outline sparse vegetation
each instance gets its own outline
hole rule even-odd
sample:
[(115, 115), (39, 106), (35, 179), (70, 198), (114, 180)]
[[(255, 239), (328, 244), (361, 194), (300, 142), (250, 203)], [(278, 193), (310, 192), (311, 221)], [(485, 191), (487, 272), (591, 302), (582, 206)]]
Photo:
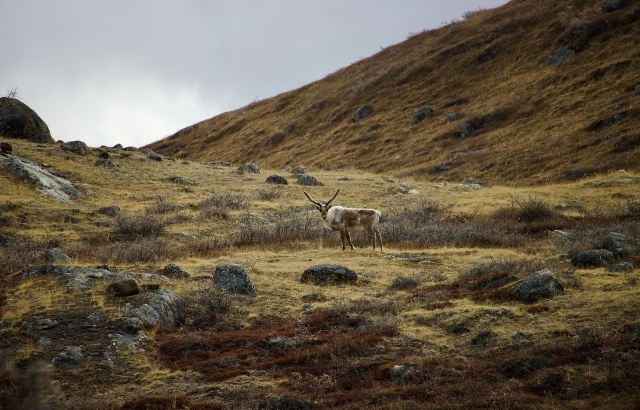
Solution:
[[(0, 408), (111, 409), (530, 409), (637, 408), (640, 391), (640, 289), (637, 272), (640, 256), (632, 240), (640, 238), (637, 165), (633, 140), (637, 118), (635, 88), (640, 82), (627, 51), (638, 36), (634, 5), (604, 13), (601, 4), (546, 2), (533, 6), (526, 2), (509, 4), (497, 11), (467, 12), (456, 24), (412, 35), (406, 44), (392, 47), (309, 86), (208, 120), (164, 141), (160, 153), (179, 152), (180, 161), (148, 161), (142, 152), (105, 148), (116, 168), (95, 167), (96, 152), (81, 157), (49, 145), (11, 139), (12, 151), (84, 186), (76, 205), (57, 203), (0, 169)], [(334, 205), (379, 208), (386, 254), (372, 253), (367, 233), (353, 233), (354, 251), (341, 251), (339, 235), (327, 229), (302, 192), (306, 188), (314, 197), (329, 198), (339, 187), (341, 195)], [(237, 164), (256, 161), (267, 175), (304, 162), (323, 186), (269, 185), (261, 175), (237, 171)], [(534, 272), (548, 268), (564, 287), (562, 294), (525, 303), (513, 298), (513, 290)], [(573, 266), (570, 259), (585, 250), (611, 248), (611, 232), (633, 238), (612, 259), (623, 271)], [(358, 273), (355, 283), (323, 286), (300, 282), (303, 270), (318, 264), (342, 264)], [(255, 295), (243, 296), (212, 283), (218, 265), (241, 264), (256, 286)], [(134, 315), (159, 302), (146, 297), (176, 294), (185, 299), (175, 328), (153, 324), (154, 315)], [(560, 40), (584, 47), (574, 54), (575, 63), (540, 68)], [(66, 266), (93, 269), (81, 290), (68, 286)], [(434, 116), (412, 125), (410, 116), (426, 102), (434, 108)], [(355, 107), (372, 103), (375, 113), (357, 123), (351, 122)], [(71, 259), (52, 263), (42, 257), (54, 247)], [(332, 147), (318, 150), (314, 138), (334, 136)], [(108, 291), (108, 276), (124, 283), (120, 292)], [(461, 137), (459, 119), (475, 130)], [(26, 280), (21, 272), (36, 266), (38, 273)], [(209, 162), (212, 155), (239, 163)], [(588, 123), (610, 128), (587, 132)], [(602, 61), (599, 56), (616, 56), (616, 62)], [(616, 135), (631, 135), (618, 144)]]

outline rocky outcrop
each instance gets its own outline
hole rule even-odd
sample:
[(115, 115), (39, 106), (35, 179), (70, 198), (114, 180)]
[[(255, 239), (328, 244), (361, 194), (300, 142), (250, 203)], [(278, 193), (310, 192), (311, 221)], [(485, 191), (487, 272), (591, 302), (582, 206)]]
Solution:
[(6, 97), (0, 97), (0, 135), (13, 138), (24, 139), (36, 142), (54, 143), (47, 125), (38, 115), (38, 114), (25, 104), (18, 99)]
[(321, 285), (340, 284), (347, 283), (351, 284), (357, 282), (357, 274), (352, 270), (342, 265), (328, 264), (322, 264), (309, 267), (303, 273), (301, 277), (301, 283), (308, 283), (310, 282), (316, 285)]

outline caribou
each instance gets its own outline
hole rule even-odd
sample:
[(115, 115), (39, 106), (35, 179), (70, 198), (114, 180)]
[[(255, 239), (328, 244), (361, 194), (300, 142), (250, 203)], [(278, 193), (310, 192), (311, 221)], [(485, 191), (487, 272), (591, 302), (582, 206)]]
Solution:
[(378, 225), (381, 214), (380, 211), (373, 209), (350, 208), (339, 206), (332, 206), (331, 203), (337, 196), (341, 189), (338, 189), (331, 199), (324, 203), (314, 200), (305, 190), (304, 193), (311, 202), (314, 203), (321, 214), (324, 226), (329, 229), (340, 231), (343, 251), (346, 249), (346, 240), (350, 244), (351, 250), (355, 249), (351, 241), (350, 232), (356, 233), (365, 231), (369, 232), (373, 240), (373, 250), (376, 251), (376, 237), (380, 245), (380, 250), (384, 252), (382, 241)]

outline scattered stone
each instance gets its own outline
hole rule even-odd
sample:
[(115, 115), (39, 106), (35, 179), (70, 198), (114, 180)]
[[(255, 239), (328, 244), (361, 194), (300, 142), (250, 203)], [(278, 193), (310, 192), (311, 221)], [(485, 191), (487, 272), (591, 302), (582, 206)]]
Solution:
[(136, 334), (144, 328), (144, 325), (141, 319), (137, 317), (126, 317), (122, 319), (120, 325), (121, 329), (127, 333), (132, 334)]
[(623, 263), (612, 264), (608, 265), (607, 268), (609, 272), (632, 272), (634, 269), (633, 264), (629, 262), (621, 262)]
[(309, 267), (302, 273), (301, 280), (302, 283), (306, 283), (310, 282), (316, 285), (331, 285), (345, 283), (351, 284), (357, 282), (357, 274), (352, 270), (342, 265), (330, 264), (322, 264)]
[(107, 321), (108, 319), (105, 313), (102, 310), (98, 310), (91, 313), (87, 316), (87, 319), (92, 323), (103, 323)]
[(84, 356), (81, 352), (81, 347), (66, 346), (64, 353), (63, 351), (52, 359), (52, 364), (56, 366), (75, 366), (81, 363), (84, 357)]
[(184, 232), (177, 232), (179, 233), (175, 233), (174, 236), (179, 239), (183, 239), (189, 241), (196, 241), (198, 238), (195, 236), (191, 234)]
[(96, 166), (103, 166), (107, 168), (115, 168), (116, 166), (113, 162), (107, 159), (101, 158), (100, 158), (96, 160), (94, 164)]
[(51, 137), (49, 129), (46, 123), (40, 118), (36, 112), (18, 99), (7, 97), (0, 97), (0, 135), (8, 137), (29, 140), (33, 142), (54, 143), (54, 139)]
[(454, 122), (461, 118), (462, 117), (458, 114), (454, 112), (447, 114), (445, 118), (445, 121), (448, 123)]
[(564, 176), (565, 179), (571, 180), (575, 180), (581, 178), (585, 175), (585, 172), (581, 169), (574, 169), (567, 171)]
[(288, 185), (288, 183), (287, 179), (281, 176), (277, 175), (270, 175), (265, 181), (266, 183), (284, 185)]
[(461, 122), (459, 126), (459, 130), (458, 137), (461, 138), (465, 138), (470, 136), (473, 134), (474, 130), (473, 126), (470, 123), (466, 122)]
[(102, 159), (109, 159), (110, 157), (110, 156), (109, 152), (100, 150), (98, 154), (98, 157)]
[(464, 182), (468, 184), (476, 185), (481, 186), (486, 186), (486, 185), (485, 181), (475, 178), (471, 177), (467, 177)]
[(546, 60), (545, 65), (552, 65), (563, 62), (572, 57), (577, 53), (566, 45), (562, 45)]
[(53, 328), (59, 325), (59, 321), (51, 319), (45, 318), (47, 319), (39, 319), (34, 322), (30, 323), (26, 325), (27, 328), (33, 330), (44, 330)]
[(67, 263), (71, 263), (71, 258), (62, 252), (62, 250), (58, 248), (52, 248), (45, 251), (42, 258), (43, 263), (60, 264)]
[(247, 163), (242, 165), (238, 168), (238, 171), (243, 172), (258, 174), (261, 172), (260, 168), (255, 164), (251, 163)]
[(517, 286), (512, 293), (512, 297), (517, 300), (527, 303), (532, 303), (544, 298), (550, 298), (560, 294), (564, 294), (564, 289), (562, 284), (552, 273), (549, 269), (545, 269), (533, 273)]
[(607, 235), (604, 241), (604, 248), (612, 252), (615, 256), (622, 257), (627, 257), (633, 254), (640, 252), (640, 242), (636, 238), (620, 233), (616, 232), (612, 232)]
[(435, 112), (431, 106), (427, 105), (423, 106), (415, 113), (413, 117), (412, 124), (416, 124), (420, 122), (421, 122), (428, 117), (433, 117), (435, 114)]
[(135, 279), (131, 278), (123, 278), (123, 279), (111, 283), (106, 287), (106, 292), (116, 297), (124, 297), (139, 294), (140, 292), (140, 288), (138, 283)]
[(604, 266), (608, 265), (613, 263), (613, 259), (614, 253), (607, 249), (596, 249), (594, 250), (589, 250), (581, 252), (572, 258), (571, 259), (571, 263), (574, 267), (583, 268), (592, 268)]
[(169, 182), (178, 184), (183, 185), (194, 185), (194, 181), (185, 178), (180, 176), (174, 175), (172, 175), (167, 178)]
[(13, 149), (13, 145), (7, 142), (0, 142), (0, 153), (9, 154), (11, 154)]
[(178, 265), (174, 264), (167, 264), (162, 271), (162, 274), (170, 278), (177, 278), (182, 279), (189, 278), (190, 275), (179, 267)]
[(63, 144), (59, 147), (63, 150), (77, 154), (83, 156), (87, 155), (91, 153), (91, 149), (87, 145), (87, 144), (81, 141), (72, 141)]
[(98, 213), (112, 217), (114, 217), (120, 212), (120, 208), (118, 206), (112, 205), (113, 206), (108, 206), (100, 208), (98, 211)]
[(323, 184), (322, 182), (318, 181), (315, 177), (308, 175), (300, 175), (298, 178), (297, 182), (301, 185), (310, 186), (322, 186)]
[(143, 304), (138, 307), (133, 307), (127, 310), (127, 314), (140, 320), (143, 326), (150, 327), (158, 325), (160, 321), (160, 317), (159, 313), (147, 304)]
[(307, 170), (308, 171), (306, 167), (302, 165), (298, 165), (300, 166), (297, 166), (292, 169), (291, 170), (291, 174), (296, 175), (302, 175), (307, 174)]
[(412, 364), (402, 364), (400, 365), (394, 365), (390, 370), (390, 375), (392, 380), (402, 383), (407, 382), (413, 380), (418, 380), (422, 377), (422, 373), (418, 365)]
[(630, 150), (636, 147), (640, 146), (640, 135), (626, 135), (619, 138), (614, 144), (613, 151), (617, 153), (625, 152)]
[(440, 165), (436, 166), (435, 171), (436, 173), (440, 173), (448, 171), (452, 168), (450, 164), (446, 163), (441, 163)]
[(48, 264), (41, 265), (31, 266), (23, 269), (20, 275), (21, 280), (25, 280), (34, 277), (49, 276), (66, 282), (67, 289), (75, 291), (83, 291), (88, 289), (93, 286), (96, 280), (108, 280), (112, 281), (122, 279), (122, 274), (114, 273), (104, 269), (100, 269), (85, 267)]
[(156, 152), (150, 152), (152, 153), (148, 154), (146, 158), (150, 160), (159, 162), (163, 160), (163, 158), (161, 155), (154, 153)]
[(352, 120), (354, 123), (359, 121), (371, 115), (374, 111), (373, 107), (370, 105), (366, 105), (357, 109)]
[(257, 291), (255, 285), (246, 272), (243, 266), (238, 264), (224, 264), (216, 267), (213, 277), (213, 283), (231, 292), (236, 293), (252, 295), (255, 295)]

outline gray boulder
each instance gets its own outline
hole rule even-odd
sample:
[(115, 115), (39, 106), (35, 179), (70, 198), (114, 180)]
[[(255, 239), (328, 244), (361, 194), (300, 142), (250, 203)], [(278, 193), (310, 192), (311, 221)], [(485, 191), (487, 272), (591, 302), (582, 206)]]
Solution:
[(54, 143), (54, 139), (51, 137), (49, 129), (46, 123), (39, 117), (37, 113), (19, 100), (14, 98), (4, 97), (0, 97), (0, 135), (12, 138), (24, 139), (36, 142)]
[(32, 277), (49, 276), (65, 282), (67, 289), (75, 291), (81, 291), (86, 290), (93, 286), (97, 280), (106, 280), (113, 281), (121, 279), (123, 276), (105, 269), (84, 267), (59, 265), (46, 264), (27, 267), (21, 271), (20, 278), (24, 280)]
[(64, 254), (62, 250), (58, 248), (52, 248), (45, 251), (43, 255), (42, 259), (44, 263), (55, 264), (62, 264), (71, 262), (71, 258), (65, 254)]
[(213, 278), (213, 283), (232, 293), (255, 295), (257, 291), (255, 285), (244, 269), (244, 267), (238, 264), (224, 264), (216, 267)]
[(277, 175), (270, 175), (265, 181), (266, 183), (282, 185), (288, 185), (288, 183), (287, 179), (281, 176)]
[(614, 254), (607, 249), (597, 249), (593, 250), (589, 250), (581, 252), (572, 258), (571, 259), (571, 263), (574, 267), (583, 268), (592, 268), (604, 266), (611, 264), (613, 261)]
[(622, 257), (627, 257), (633, 254), (640, 252), (640, 242), (636, 238), (620, 233), (614, 232), (610, 232), (607, 236), (604, 241), (604, 247), (608, 250), (612, 252), (615, 256)]
[(140, 288), (138, 283), (135, 279), (128, 277), (124, 277), (123, 279), (114, 281), (107, 286), (106, 292), (116, 297), (123, 297), (128, 296), (135, 295), (140, 293)]
[(261, 172), (260, 168), (255, 164), (251, 163), (247, 163), (240, 166), (239, 169), (240, 172), (244, 172), (258, 174)]
[(563, 62), (572, 57), (575, 56), (576, 52), (565, 45), (562, 45), (546, 60), (545, 65), (552, 65)]
[(562, 284), (552, 273), (549, 269), (545, 269), (533, 273), (517, 286), (512, 293), (512, 297), (517, 300), (527, 303), (532, 303), (544, 298), (550, 298), (556, 295), (564, 293), (564, 289)]
[(131, 297), (126, 310), (126, 316), (136, 317), (142, 321), (145, 326), (153, 326), (158, 325), (166, 327), (173, 327), (177, 326), (181, 319), (186, 305), (185, 298), (168, 289), (164, 288), (156, 291), (142, 293)]
[(56, 366), (63, 367), (68, 367), (75, 366), (80, 364), (84, 358), (84, 356), (82, 353), (81, 347), (67, 346), (64, 351), (60, 353), (52, 359), (52, 364)]
[(81, 141), (72, 141), (63, 144), (59, 147), (63, 150), (77, 154), (83, 156), (91, 154), (91, 149), (87, 145), (87, 144)]
[(366, 105), (357, 109), (352, 120), (353, 122), (357, 122), (373, 114), (374, 110), (372, 106), (370, 105)]
[(416, 124), (423, 121), (424, 120), (428, 117), (433, 117), (435, 114), (435, 112), (431, 106), (427, 105), (423, 106), (415, 113), (413, 117), (412, 124)]
[(165, 276), (171, 278), (181, 278), (179, 279), (189, 278), (190, 275), (185, 271), (181, 269), (178, 265), (174, 264), (169, 264), (164, 267), (164, 268), (161, 273)]
[(291, 169), (291, 174), (296, 175), (300, 175), (307, 174), (308, 171), (306, 167), (302, 165), (300, 165)]
[(309, 186), (322, 186), (323, 184), (322, 182), (318, 181), (315, 177), (308, 175), (300, 175), (297, 180), (300, 185)]
[(322, 264), (309, 267), (303, 273), (301, 277), (301, 283), (308, 283), (310, 282), (316, 285), (340, 284), (345, 283), (351, 284), (357, 282), (357, 274), (352, 270), (342, 265), (328, 264)]
[(607, 268), (609, 272), (632, 272), (634, 269), (633, 264), (629, 262), (621, 262), (623, 263), (612, 264), (608, 265)]

